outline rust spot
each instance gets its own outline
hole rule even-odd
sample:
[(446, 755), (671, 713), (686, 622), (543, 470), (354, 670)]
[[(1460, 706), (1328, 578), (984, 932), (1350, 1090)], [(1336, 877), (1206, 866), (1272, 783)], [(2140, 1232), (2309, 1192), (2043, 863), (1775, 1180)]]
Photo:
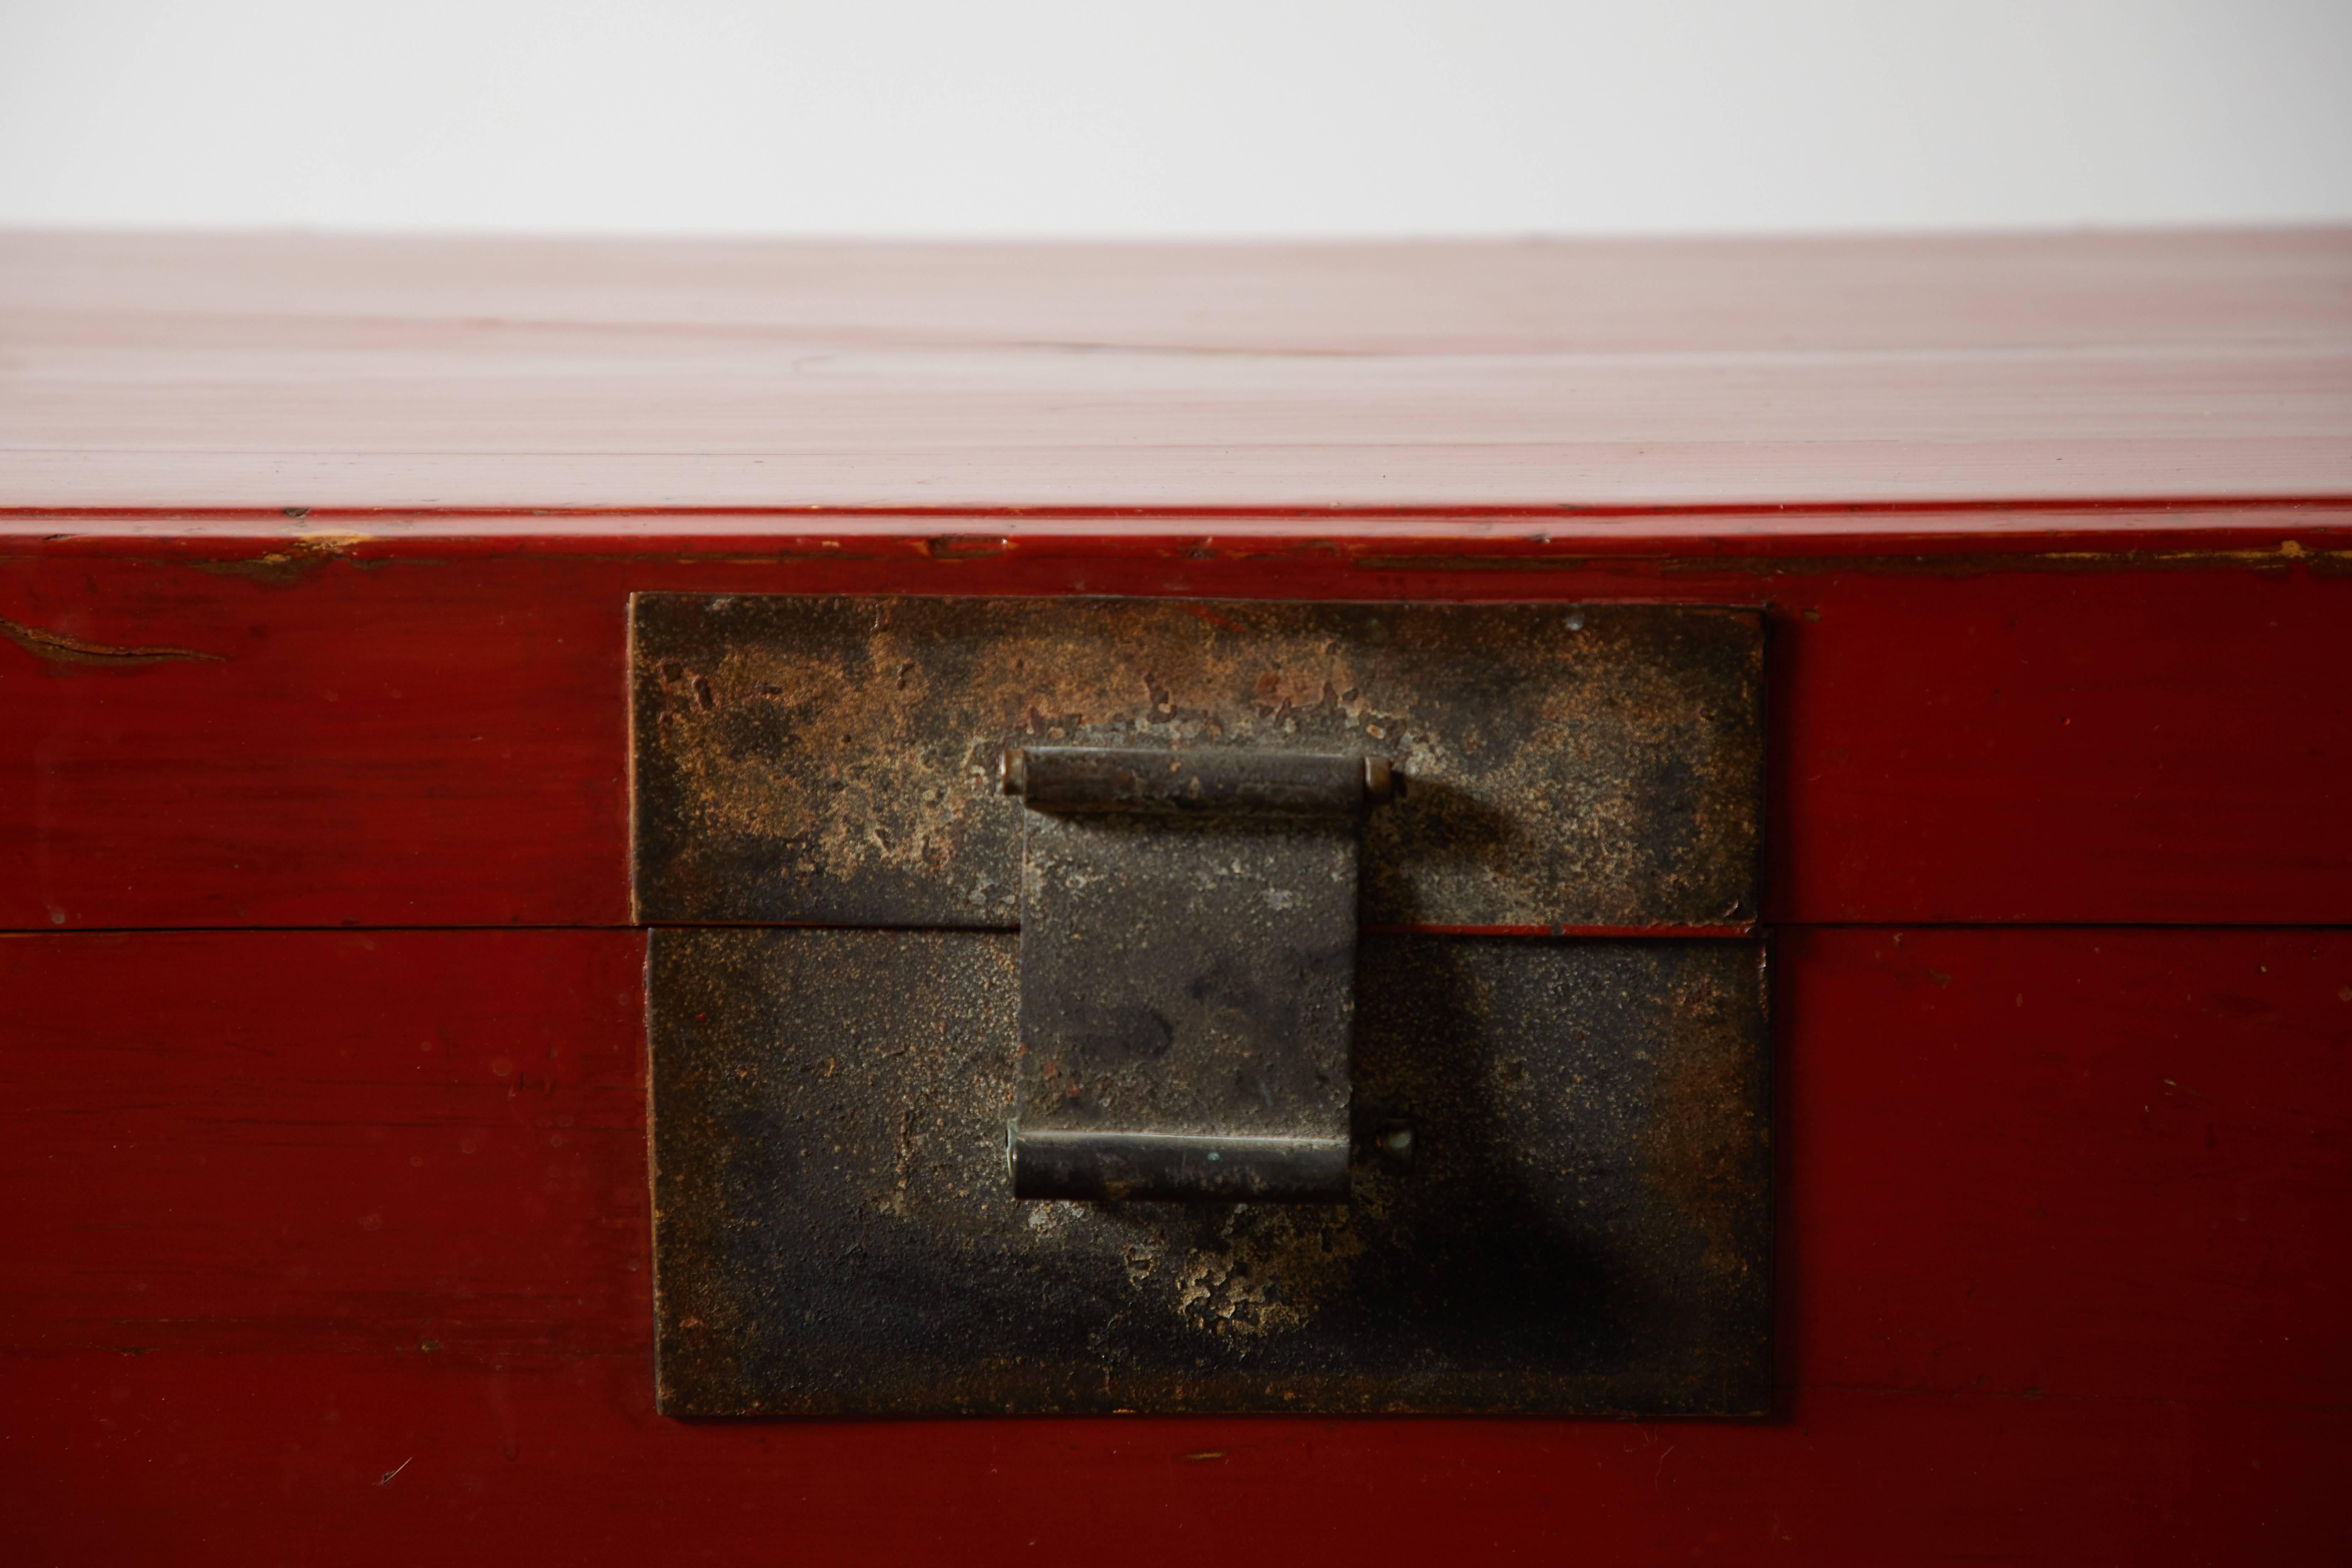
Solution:
[(1224, 1209), (1217, 1245), (1188, 1250), (1176, 1270), (1172, 1307), (1178, 1321), (1190, 1331), (1233, 1339), (1265, 1338), (1307, 1329), (1352, 1282), (1354, 1260), (1365, 1250), (1353, 1216), (1345, 1210), (1296, 1205), (1261, 1205)]

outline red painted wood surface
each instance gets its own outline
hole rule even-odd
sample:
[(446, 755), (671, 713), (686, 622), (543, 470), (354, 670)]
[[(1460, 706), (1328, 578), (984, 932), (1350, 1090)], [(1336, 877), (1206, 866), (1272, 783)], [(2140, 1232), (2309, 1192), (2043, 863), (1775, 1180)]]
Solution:
[(18, 235), (0, 237), (0, 507), (1327, 507), (1750, 504), (2352, 496), (2352, 231), (1942, 238), (1351, 246), (912, 246)]
[[(2352, 232), (1709, 244), (1073, 248), (0, 236), (0, 1532), (11, 1561), (1070, 1560), (2305, 1562), (2351, 1555), (2352, 1358), (2343, 1336), (2352, 1171)], [(646, 589), (1767, 603), (1773, 625), (1768, 913), (1779, 931), (1781, 1416), (1766, 1426), (1246, 1420), (680, 1425), (651, 1415), (639, 934), (625, 921), (623, 603)]]
[(1835, 519), (1645, 543), (1646, 532), (1482, 538), (1468, 525), (1359, 538), (918, 534), (842, 531), (823, 537), (397, 538), (370, 542), (21, 536), (0, 546), (0, 925), (20, 929), (262, 925), (615, 924), (625, 922), (624, 603), (633, 588), (761, 592), (1127, 593), (1470, 599), (1638, 598), (1772, 604), (1775, 741), (1768, 911), (1773, 921), (2352, 922), (2352, 508), (2147, 519), (2125, 541), (2041, 513), (2039, 533), (1977, 531), (1975, 518), (1910, 518), (1911, 533), (1841, 538)]
[(0, 1500), (18, 1562), (328, 1556), (353, 1563), (654, 1555), (675, 1561), (1060, 1560), (1113, 1552), (1137, 1563), (1467, 1554), (1483, 1559), (2314, 1563), (2351, 1551), (2352, 1355), (2340, 1329), (2352, 1258), (2338, 1243), (2352, 1200), (2352, 931), (1817, 928), (1780, 942), (1783, 1416), (1766, 1426), (1227, 1419), (681, 1426), (651, 1414), (637, 933), (630, 931), (63, 934), (0, 941), (0, 989), (15, 1005), (0, 1060), (0, 1176), (13, 1243), (0, 1257)]

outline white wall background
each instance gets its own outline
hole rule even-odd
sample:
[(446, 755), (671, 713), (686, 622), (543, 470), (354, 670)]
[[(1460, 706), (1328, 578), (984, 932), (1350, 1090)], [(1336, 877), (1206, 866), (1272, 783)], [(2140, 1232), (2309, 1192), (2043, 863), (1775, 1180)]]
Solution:
[(0, 224), (958, 235), (1285, 235), (1790, 230), (2352, 220), (2352, 0), (0, 0)]

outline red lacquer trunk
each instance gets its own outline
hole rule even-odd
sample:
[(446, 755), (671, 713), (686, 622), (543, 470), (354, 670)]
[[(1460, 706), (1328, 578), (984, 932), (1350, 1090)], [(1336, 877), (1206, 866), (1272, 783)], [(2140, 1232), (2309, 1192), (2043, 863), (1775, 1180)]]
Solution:
[[(2314, 234), (1961, 241), (1089, 249), (31, 237), (0, 239), (6, 426), (0, 458), (0, 1494), (12, 1561), (1221, 1560), (2316, 1562), (2346, 1555), (2352, 1439), (2352, 236)], [(653, 1413), (642, 931), (629, 924), (626, 596), (656, 591), (1765, 604), (1771, 635), (1765, 925), (1774, 950), (1778, 1398), (1761, 1425), (1227, 1417), (686, 1424)]]

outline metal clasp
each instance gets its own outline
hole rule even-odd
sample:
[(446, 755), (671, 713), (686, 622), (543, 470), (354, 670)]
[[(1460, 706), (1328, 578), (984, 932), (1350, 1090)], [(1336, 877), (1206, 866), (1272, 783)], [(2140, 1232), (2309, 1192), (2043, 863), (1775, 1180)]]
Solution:
[(1353, 1025), (1360, 826), (1365, 809), (1392, 797), (1397, 777), (1386, 758), (1220, 748), (1172, 751), (1034, 746), (1003, 753), (1001, 787), (1026, 804), (1021, 893), (1019, 1067), (1008, 1153), (1015, 1197), (1040, 1199), (1341, 1202), (1349, 1195), (1349, 1040)]

